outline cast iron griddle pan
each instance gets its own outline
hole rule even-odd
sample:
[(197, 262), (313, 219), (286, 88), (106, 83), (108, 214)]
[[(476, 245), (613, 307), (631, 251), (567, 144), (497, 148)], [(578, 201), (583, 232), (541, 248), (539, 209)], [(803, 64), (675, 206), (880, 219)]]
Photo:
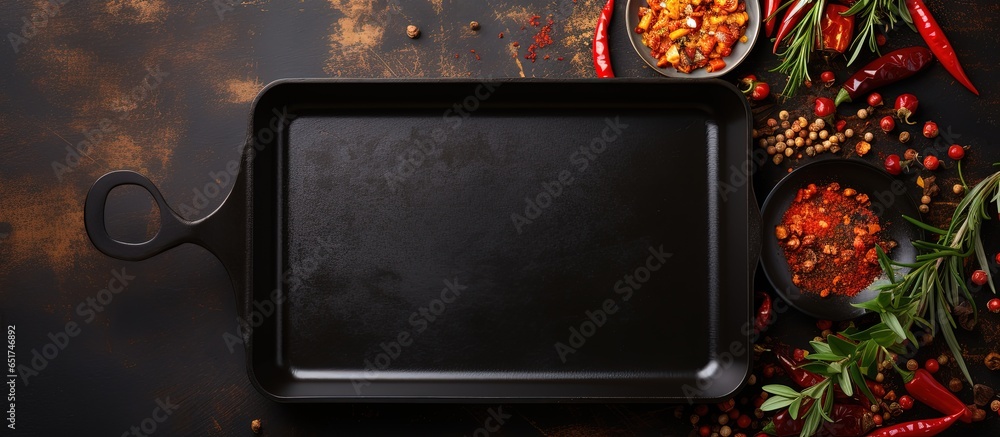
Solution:
[[(233, 191), (217, 211), (196, 223), (183, 220), (169, 208), (150, 180), (131, 171), (112, 172), (97, 181), (88, 195), (85, 218), (91, 241), (107, 255), (130, 260), (144, 259), (184, 242), (198, 243), (216, 254), (230, 272), (241, 310), (250, 378), (264, 395), (283, 401), (507, 400), (634, 401), (723, 398), (740, 387), (749, 370), (752, 277), (759, 251), (759, 214), (745, 168), (749, 163), (750, 113), (743, 96), (722, 81), (617, 80), (613, 81), (472, 81), (290, 80), (270, 84), (255, 101), (243, 167)], [(137, 245), (114, 241), (104, 227), (104, 204), (112, 187), (136, 184), (149, 190), (160, 207), (162, 228), (152, 240)]]

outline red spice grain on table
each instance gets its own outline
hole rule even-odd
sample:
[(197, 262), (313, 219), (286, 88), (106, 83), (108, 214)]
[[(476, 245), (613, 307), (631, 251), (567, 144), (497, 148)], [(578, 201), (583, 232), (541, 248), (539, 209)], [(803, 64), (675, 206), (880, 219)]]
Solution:
[(532, 62), (535, 62), (537, 55), (537, 49), (543, 48), (551, 44), (552, 44), (551, 31), (554, 24), (554, 21), (552, 17), (548, 17), (545, 25), (541, 26), (540, 20), (540, 16), (535, 15), (530, 18), (529, 24), (534, 27), (542, 26), (539, 31), (533, 36), (534, 43), (530, 44), (528, 50), (528, 54), (524, 57)]
[(895, 247), (895, 241), (881, 241), (879, 235), (882, 228), (877, 217), (871, 210), (868, 195), (849, 187), (842, 189), (839, 183), (833, 182), (822, 187), (812, 184), (800, 189), (796, 197), (784, 215), (781, 224), (775, 227), (775, 236), (780, 242), (792, 274), (792, 282), (802, 290), (827, 297), (832, 294), (853, 296), (870, 285), (881, 273), (877, 255), (876, 244), (886, 252)]

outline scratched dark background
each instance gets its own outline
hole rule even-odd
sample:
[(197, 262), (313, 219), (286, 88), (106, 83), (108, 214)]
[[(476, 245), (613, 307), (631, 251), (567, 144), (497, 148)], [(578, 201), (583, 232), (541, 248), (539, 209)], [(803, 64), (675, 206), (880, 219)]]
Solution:
[[(4, 435), (119, 435), (150, 416), (158, 398), (180, 405), (157, 429), (157, 435), (246, 435), (252, 419), (262, 419), (265, 435), (472, 435), (488, 416), (489, 405), (276, 404), (254, 391), (246, 375), (243, 349), (230, 353), (221, 336), (236, 329), (236, 305), (226, 271), (209, 252), (188, 244), (144, 262), (122, 262), (100, 254), (89, 242), (83, 226), (83, 201), (88, 188), (102, 173), (129, 168), (149, 176), (174, 208), (192, 204), (192, 195), (241, 152), (251, 100), (268, 81), (292, 77), (529, 77), (570, 78), (593, 77), (589, 43), (602, 2), (596, 0), (418, 1), (220, 1), (114, 0), (66, 2), (34, 32), (22, 33), (23, 18), (44, 10), (45, 1), (10, 0), (0, 4), (0, 174), (0, 323), (16, 325), (18, 364), (27, 364), (32, 349), (41, 347), (73, 320), (82, 331), (26, 385), (17, 384), (17, 432), (2, 427)], [(921, 95), (920, 119), (933, 118), (962, 144), (971, 144), (966, 173), (977, 180), (991, 171), (988, 163), (1000, 160), (995, 128), (1000, 116), (1000, 89), (998, 64), (1000, 9), (995, 2), (929, 0), (983, 96), (976, 98), (963, 89), (939, 66), (882, 92), (888, 97), (907, 91)], [(503, 412), (514, 415), (495, 435), (689, 435), (688, 408), (678, 412), (674, 405), (629, 405), (504, 404)], [(113, 197), (109, 226), (115, 235), (137, 241), (156, 232), (154, 204), (139, 190), (123, 189)], [(976, 380), (1000, 389), (1000, 373), (987, 371), (981, 360), (986, 353), (1000, 349), (999, 316), (984, 312), (978, 329), (959, 334)], [(627, 41), (621, 0), (611, 27), (613, 64), (619, 77), (651, 77), (657, 74), (643, 65)], [(87, 324), (75, 308), (98, 293), (121, 267), (136, 278)], [(799, 345), (817, 333), (812, 320), (790, 311), (772, 328), (772, 339)], [(537, 30), (527, 23), (533, 14), (554, 17), (553, 45), (540, 50), (536, 63), (525, 59), (527, 45)], [(771, 80), (774, 92), (781, 88), (780, 78), (765, 71), (777, 64), (765, 45), (760, 43), (749, 60), (726, 80), (750, 71)], [(87, 139), (84, 133), (99, 129), (104, 118), (107, 129), (74, 167), (57, 175), (52, 162), (66, 164), (67, 146)], [(950, 435), (998, 435), (1000, 417), (989, 411), (986, 423), (955, 425)], [(767, 165), (754, 179), (761, 198), (790, 165)], [(781, 105), (799, 115), (816, 94), (831, 95), (833, 91), (815, 87)], [(905, 28), (890, 34), (889, 48), (922, 43)], [(929, 218), (940, 224), (957, 197), (944, 193)], [(901, 153), (905, 147), (883, 139), (867, 159), (875, 162), (887, 153)], [(987, 251), (1000, 251), (1000, 234), (987, 223)], [(197, 219), (220, 204), (220, 195), (186, 218)], [(406, 24), (420, 25), (424, 36), (414, 41), (405, 36)], [(921, 361), (944, 350), (939, 340), (919, 353)], [(930, 417), (932, 413), (919, 407), (900, 418)], [(946, 192), (955, 171), (939, 171)], [(938, 376), (946, 380), (958, 372), (951, 363)], [(846, 77), (841, 59), (832, 61), (840, 79)], [(478, 34), (467, 29), (471, 19), (483, 24)], [(971, 404), (971, 391), (967, 386), (959, 396)], [(778, 108), (761, 105), (761, 117)], [(917, 149), (933, 147), (921, 138)], [(982, 308), (987, 293), (975, 296)], [(146, 81), (147, 90), (132, 92)], [(743, 395), (757, 394), (752, 386)]]

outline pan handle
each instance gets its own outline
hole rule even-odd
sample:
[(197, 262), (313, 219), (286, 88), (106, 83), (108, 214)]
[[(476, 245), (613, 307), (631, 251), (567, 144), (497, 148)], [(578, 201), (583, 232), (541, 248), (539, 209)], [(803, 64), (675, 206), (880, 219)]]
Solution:
[[(86, 199), (84, 219), (87, 232), (94, 245), (104, 254), (124, 260), (135, 261), (146, 259), (184, 243), (195, 241), (195, 224), (180, 217), (169, 207), (158, 190), (149, 179), (133, 171), (123, 170), (107, 173), (96, 181), (89, 191)], [(113, 189), (123, 185), (134, 185), (142, 187), (151, 195), (157, 204), (160, 212), (160, 229), (150, 240), (140, 243), (122, 242), (111, 237), (106, 228), (105, 215), (105, 207), (107, 199)]]

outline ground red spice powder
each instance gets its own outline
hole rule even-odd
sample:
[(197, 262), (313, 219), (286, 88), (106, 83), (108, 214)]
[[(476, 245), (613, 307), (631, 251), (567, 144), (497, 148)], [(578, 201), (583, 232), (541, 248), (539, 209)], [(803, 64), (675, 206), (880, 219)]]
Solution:
[(832, 294), (853, 296), (871, 285), (882, 273), (877, 257), (876, 244), (888, 253), (897, 244), (892, 241), (883, 241), (880, 237), (882, 228), (876, 215), (872, 212), (868, 196), (851, 188), (843, 188), (835, 182), (821, 187), (812, 184), (800, 189), (791, 205), (784, 215), (781, 224), (775, 227), (775, 236), (779, 241), (792, 274), (792, 283), (802, 290), (826, 297)]
[[(554, 21), (552, 17), (548, 17), (546, 25), (542, 26), (533, 38), (535, 43), (530, 44), (528, 48), (528, 54), (524, 57), (532, 62), (535, 62), (537, 55), (536, 50), (552, 44), (551, 31), (554, 24)], [(534, 27), (540, 26), (540, 16), (536, 15), (531, 17), (529, 24)]]

